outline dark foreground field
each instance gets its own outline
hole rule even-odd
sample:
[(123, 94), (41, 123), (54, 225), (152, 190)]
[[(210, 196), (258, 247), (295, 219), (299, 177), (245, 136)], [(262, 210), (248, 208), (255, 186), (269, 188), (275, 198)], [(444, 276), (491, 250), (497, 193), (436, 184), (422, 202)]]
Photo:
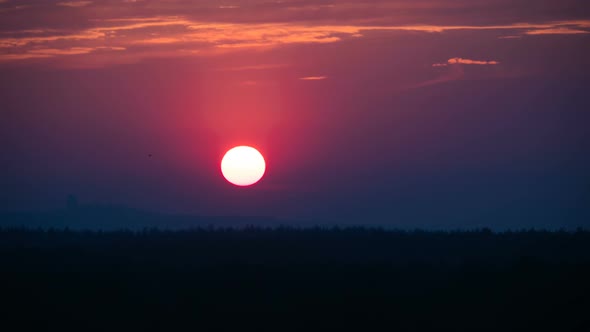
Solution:
[(16, 326), (2, 331), (35, 330), (39, 331), (88, 330), (162, 331), (259, 330), (285, 331), (332, 330), (517, 331), (590, 331), (590, 232), (545, 232), (533, 231), (496, 234), (486, 230), (474, 232), (403, 232), (361, 229), (299, 230), (288, 229), (202, 230), (171, 232), (87, 232), (0, 230), (0, 297), (3, 308), (0, 315), (2, 326)]

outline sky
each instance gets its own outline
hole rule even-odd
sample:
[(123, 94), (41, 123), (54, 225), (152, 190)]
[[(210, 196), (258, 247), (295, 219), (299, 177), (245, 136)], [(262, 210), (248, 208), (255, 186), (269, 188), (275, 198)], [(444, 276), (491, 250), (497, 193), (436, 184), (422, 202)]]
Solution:
[[(589, 227), (590, 223), (590, 5), (586, 0), (416, 0), (268, 1), (264, 0), (204, 1), (175, 0), (39, 1), (0, 0), (0, 211), (40, 211), (64, 208), (67, 195), (74, 193), (82, 204), (120, 205), (152, 211), (215, 216), (271, 216), (296, 222), (314, 220), (345, 224), (446, 228), (560, 228)], [(237, 145), (252, 145), (264, 155), (267, 165), (265, 176), (258, 184), (244, 189), (230, 185), (221, 175), (220, 162), (224, 152)]]

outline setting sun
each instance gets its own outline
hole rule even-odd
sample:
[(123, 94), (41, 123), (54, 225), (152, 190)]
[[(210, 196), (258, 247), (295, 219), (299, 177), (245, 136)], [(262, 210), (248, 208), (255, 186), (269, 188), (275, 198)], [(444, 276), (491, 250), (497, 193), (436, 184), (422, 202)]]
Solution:
[(259, 151), (254, 148), (247, 146), (237, 146), (226, 152), (221, 162), (221, 171), (226, 180), (231, 183), (238, 186), (248, 186), (254, 184), (260, 180), (264, 174), (266, 166), (264, 158)]

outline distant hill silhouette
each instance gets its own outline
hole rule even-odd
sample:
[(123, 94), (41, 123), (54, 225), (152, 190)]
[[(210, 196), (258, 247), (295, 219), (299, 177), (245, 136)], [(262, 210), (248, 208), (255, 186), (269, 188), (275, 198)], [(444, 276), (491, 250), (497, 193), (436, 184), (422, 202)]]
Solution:
[(70, 198), (66, 209), (41, 212), (0, 212), (0, 227), (57, 228), (68, 228), (76, 230), (118, 230), (122, 229), (139, 230), (145, 228), (176, 229), (188, 229), (213, 225), (217, 227), (244, 227), (249, 225), (266, 226), (279, 226), (282, 222), (276, 218), (261, 216), (203, 216), (159, 213), (113, 205), (79, 205), (74, 198)]

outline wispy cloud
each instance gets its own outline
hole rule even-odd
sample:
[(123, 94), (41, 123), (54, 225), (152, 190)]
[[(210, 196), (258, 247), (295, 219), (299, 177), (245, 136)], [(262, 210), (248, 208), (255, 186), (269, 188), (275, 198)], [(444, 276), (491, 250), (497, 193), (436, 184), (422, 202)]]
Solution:
[(446, 63), (436, 63), (431, 66), (436, 67), (442, 67), (450, 65), (462, 64), (467, 65), (498, 65), (499, 63), (498, 61), (490, 60), (492, 61), (482, 60), (477, 60), (462, 58), (456, 57), (454, 58), (448, 59)]
[(287, 64), (258, 64), (256, 65), (249, 65), (239, 66), (229, 67), (215, 68), (211, 70), (218, 71), (249, 71), (266, 70), (282, 68), (290, 66)]
[(165, 37), (160, 37), (156, 38), (153, 38), (138, 40), (133, 43), (140, 44), (170, 44), (179, 42), (179, 38)]
[(66, 49), (37, 49), (29, 51), (29, 54), (38, 54), (50, 56), (61, 55), (69, 55), (86, 54), (91, 52), (95, 49), (94, 48), (82, 47), (72, 47), (74, 48)]
[(450, 64), (458, 64), (479, 65), (496, 65), (500, 63), (497, 61), (476, 60), (461, 58), (452, 58), (447, 61)]
[(530, 35), (554, 35), (575, 34), (586, 34), (590, 33), (590, 31), (589, 31), (567, 27), (554, 27), (556, 28), (541, 29), (526, 31), (525, 34)]
[[(16, 6), (0, 8), (0, 13), (6, 13), (23, 10), (31, 7), (30, 5), (16, 5)], [(8, 3), (7, 0), (6, 3)]]
[(69, 41), (78, 42), (81, 40), (96, 40), (105, 37), (105, 33), (94, 30), (88, 30), (77, 33), (57, 35), (59, 34), (44, 35), (42, 36), (28, 37), (0, 38), (0, 48), (10, 49), (12, 53), (22, 51), (28, 52), (28, 49), (18, 49), (31, 44), (45, 44), (58, 41)]
[(57, 6), (70, 7), (84, 7), (89, 5), (93, 3), (92, 1), (69, 1), (67, 2), (59, 2), (56, 4)]
[[(590, 32), (590, 20), (564, 21), (541, 23), (519, 23), (500, 25), (374, 25), (356, 24), (328, 24), (308, 22), (287, 22), (267, 23), (245, 22), (206, 22), (183, 16), (161, 16), (127, 17), (117, 15), (90, 19), (85, 23), (90, 26), (82, 29), (47, 27), (43, 29), (36, 27), (12, 31), (4, 31), (0, 36), (0, 60), (28, 59), (14, 55), (34, 54), (39, 49), (64, 50), (61, 54), (57, 52), (52, 56), (64, 56), (73, 55), (70, 50), (86, 48), (95, 49), (107, 46), (125, 48), (127, 52), (136, 54), (138, 59), (150, 57), (168, 56), (173, 57), (194, 55), (203, 56), (225, 52), (239, 52), (245, 50), (265, 50), (289, 45), (304, 44), (325, 44), (334, 43), (353, 38), (360, 38), (374, 31), (401, 33), (407, 32), (440, 33), (467, 30), (478, 31), (505, 30), (513, 37), (533, 35), (564, 34), (585, 34)], [(89, 11), (100, 4), (89, 1), (72, 1), (57, 3), (69, 7), (83, 7), (93, 4), (93, 8), (79, 9)], [(494, 61), (484, 61), (456, 58), (456, 64), (479, 64), (494, 65)], [(448, 62), (432, 66), (444, 66), (455, 63)], [(36, 33), (25, 33), (34, 29)], [(322, 9), (331, 10), (331, 6)]]
[(50, 56), (52, 55), (40, 54), (29, 53), (26, 53), (22, 54), (4, 54), (0, 55), (0, 62), (4, 61), (21, 60), (44, 58), (52, 57)]
[(248, 86), (253, 86), (257, 85), (257, 82), (255, 81), (250, 80), (248, 81), (244, 81), (240, 83), (241, 85)]
[(7, 61), (21, 60), (45, 58), (53, 58), (61, 56), (82, 55), (98, 52), (107, 52), (124, 51), (127, 49), (123, 47), (114, 47), (101, 46), (97, 47), (83, 47), (61, 48), (48, 48), (34, 49), (30, 50), (26, 53), (20, 54), (0, 54), (0, 62)]
[(316, 80), (322, 80), (327, 79), (327, 76), (309, 76), (305, 77), (298, 78), (301, 80), (307, 80), (311, 81)]

